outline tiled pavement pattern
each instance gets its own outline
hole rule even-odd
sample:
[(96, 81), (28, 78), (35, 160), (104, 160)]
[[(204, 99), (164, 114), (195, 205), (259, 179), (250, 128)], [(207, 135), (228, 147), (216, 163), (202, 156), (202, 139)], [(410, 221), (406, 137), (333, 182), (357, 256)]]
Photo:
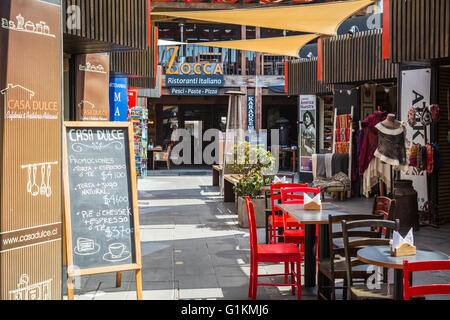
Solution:
[[(248, 230), (238, 227), (234, 204), (224, 204), (217, 187), (211, 187), (211, 176), (163, 176), (147, 178), (139, 181), (138, 185), (139, 193), (142, 259), (143, 267), (143, 298), (150, 300), (194, 299), (213, 299), (244, 300), (248, 299), (249, 263), (249, 243)], [(134, 273), (126, 271), (123, 275), (122, 288), (115, 288), (115, 274), (99, 275), (81, 278), (78, 283), (80, 289), (75, 291), (75, 298), (82, 300), (136, 300)], [(421, 247), (438, 250), (450, 255), (450, 226), (446, 225), (439, 229), (423, 228), (415, 236), (416, 244)], [(295, 300), (296, 297), (290, 296), (290, 287), (259, 287), (258, 288), (258, 300)], [(339, 203), (352, 212), (370, 212), (372, 200), (362, 199), (354, 199)], [(438, 272), (430, 275), (419, 275), (415, 277), (415, 283), (422, 283), (425, 278), (440, 282), (445, 281), (450, 283), (450, 273)], [(268, 264), (260, 266), (260, 273), (282, 273), (284, 269), (283, 265)], [(316, 300), (316, 291), (303, 289), (303, 300)], [(264, 229), (259, 229), (259, 243), (264, 243)], [(273, 282), (283, 280), (270, 278)]]

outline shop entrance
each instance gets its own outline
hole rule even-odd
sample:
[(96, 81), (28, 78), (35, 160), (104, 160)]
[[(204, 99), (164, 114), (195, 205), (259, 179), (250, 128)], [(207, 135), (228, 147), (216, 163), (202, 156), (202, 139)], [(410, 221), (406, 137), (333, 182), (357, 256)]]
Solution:
[[(225, 132), (228, 107), (227, 103), (228, 99), (219, 97), (210, 100), (215, 101), (202, 101), (203, 99), (188, 97), (164, 97), (159, 100), (167, 100), (167, 102), (173, 102), (169, 100), (175, 100), (176, 104), (157, 104), (150, 107), (154, 112), (155, 121), (153, 123), (154, 129), (149, 131), (152, 135), (149, 139), (155, 142), (156, 146), (161, 146), (163, 150), (167, 149), (170, 144), (172, 147), (177, 143), (171, 142), (173, 132), (177, 129), (185, 129), (190, 133), (191, 139), (191, 160), (190, 164), (184, 164), (183, 167), (204, 166), (203, 158), (201, 163), (195, 163), (194, 158), (194, 143), (203, 138), (205, 132), (210, 129), (217, 129)], [(203, 140), (201, 147), (202, 154), (206, 146), (212, 142)]]

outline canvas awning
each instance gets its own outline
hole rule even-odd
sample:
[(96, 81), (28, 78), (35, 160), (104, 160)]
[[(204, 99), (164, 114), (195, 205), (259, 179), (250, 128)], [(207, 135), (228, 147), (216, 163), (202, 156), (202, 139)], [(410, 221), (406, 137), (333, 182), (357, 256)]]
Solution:
[(312, 40), (319, 36), (315, 34), (308, 34), (305, 35), (282, 37), (246, 40), (226, 41), (194, 43), (189, 43), (196, 45), (234, 49), (266, 53), (283, 56), (290, 56), (297, 57), (301, 48)]
[(351, 1), (344, 1), (316, 4), (264, 8), (246, 9), (220, 10), (194, 11), (158, 12), (152, 12), (152, 16), (164, 16), (214, 22), (218, 23), (242, 25), (267, 28), (313, 33), (328, 35), (336, 35), (339, 25), (353, 14), (358, 11), (374, 2), (372, 0), (355, 0)]

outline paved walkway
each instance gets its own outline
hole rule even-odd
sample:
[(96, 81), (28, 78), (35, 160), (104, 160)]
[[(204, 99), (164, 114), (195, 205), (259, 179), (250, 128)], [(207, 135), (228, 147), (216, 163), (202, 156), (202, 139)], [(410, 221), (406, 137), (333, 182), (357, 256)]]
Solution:
[[(160, 176), (140, 180), (138, 184), (139, 194), (144, 299), (153, 300), (196, 299), (213, 299), (244, 300), (248, 299), (249, 263), (249, 243), (248, 230), (238, 228), (235, 204), (224, 204), (217, 187), (211, 187), (211, 176)], [(79, 290), (75, 291), (77, 299), (84, 300), (88, 299), (129, 300), (136, 299), (134, 273), (126, 272), (123, 276), (122, 288), (115, 288), (115, 275), (111, 274), (83, 277), (79, 283)], [(415, 236), (417, 244), (422, 247), (438, 250), (450, 255), (450, 227), (445, 226), (440, 229), (423, 228)], [(290, 287), (258, 287), (258, 299), (296, 300), (290, 293)], [(357, 199), (341, 203), (348, 210), (354, 212), (369, 212), (373, 200)], [(283, 265), (268, 264), (260, 267), (260, 273), (279, 273), (284, 271)], [(433, 280), (450, 282), (449, 273), (438, 272), (433, 275)], [(316, 299), (316, 291), (303, 289), (303, 300)], [(259, 243), (264, 242), (264, 229), (258, 231)], [(281, 279), (270, 279), (274, 282)]]

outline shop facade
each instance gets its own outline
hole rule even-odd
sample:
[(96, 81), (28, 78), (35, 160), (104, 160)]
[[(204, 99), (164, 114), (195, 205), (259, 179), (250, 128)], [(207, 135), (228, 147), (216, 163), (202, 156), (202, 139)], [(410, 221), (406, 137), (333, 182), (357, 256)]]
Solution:
[[(390, 59), (399, 66), (399, 80), (402, 84), (399, 96), (399, 104), (402, 110), (402, 120), (406, 121), (408, 113), (413, 107), (420, 108), (433, 106), (439, 106), (439, 117), (426, 126), (421, 123), (420, 119), (416, 119), (416, 123), (411, 129), (413, 143), (422, 146), (429, 144), (439, 147), (439, 157), (434, 159), (432, 166), (439, 166), (438, 170), (428, 170), (432, 173), (418, 172), (409, 173), (411, 178), (428, 187), (422, 191), (424, 195), (420, 206), (424, 213), (424, 222), (436, 226), (449, 221), (450, 217), (449, 187), (450, 175), (450, 169), (449, 106), (449, 82), (450, 50), (449, 46), (450, 32), (448, 27), (450, 12), (450, 4), (444, 0), (423, 0), (411, 2), (393, 0), (385, 1), (385, 9), (387, 13), (383, 43), (384, 57)], [(404, 29), (404, 25), (411, 26)]]

